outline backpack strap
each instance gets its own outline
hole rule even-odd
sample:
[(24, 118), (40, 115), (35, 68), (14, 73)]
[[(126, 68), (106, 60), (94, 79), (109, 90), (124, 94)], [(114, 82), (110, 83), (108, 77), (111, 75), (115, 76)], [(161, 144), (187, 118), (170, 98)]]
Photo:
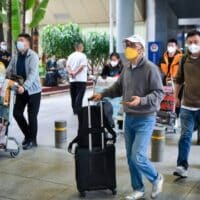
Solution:
[(72, 154), (74, 154), (72, 152), (72, 148), (74, 144), (76, 144), (79, 140), (79, 136), (77, 136), (69, 143), (68, 148), (68, 152)]
[(184, 65), (188, 56), (186, 55), (185, 55), (181, 58), (180, 65), (181, 69), (181, 73), (183, 77), (184, 81), (185, 80), (184, 73)]
[[(184, 71), (184, 65), (188, 56), (189, 55), (183, 55), (183, 56), (180, 61), (181, 73), (181, 74), (183, 78), (183, 80), (185, 80)], [(181, 101), (182, 97), (184, 88), (184, 84), (183, 84), (180, 89), (178, 96), (178, 97)]]

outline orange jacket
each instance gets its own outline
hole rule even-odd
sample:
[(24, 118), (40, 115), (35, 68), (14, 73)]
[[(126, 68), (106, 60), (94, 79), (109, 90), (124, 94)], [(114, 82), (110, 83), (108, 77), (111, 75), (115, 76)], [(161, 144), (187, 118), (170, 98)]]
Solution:
[(176, 53), (170, 66), (167, 65), (169, 65), (168, 54), (169, 53), (165, 52), (161, 61), (160, 66), (161, 71), (166, 77), (170, 77), (174, 78), (176, 75), (179, 67), (179, 63), (182, 56), (182, 52), (178, 50)]

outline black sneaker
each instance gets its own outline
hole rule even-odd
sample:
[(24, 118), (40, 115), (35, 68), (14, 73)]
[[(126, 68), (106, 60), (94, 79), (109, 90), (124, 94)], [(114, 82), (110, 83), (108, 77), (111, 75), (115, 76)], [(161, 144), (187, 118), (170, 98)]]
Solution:
[(23, 147), (23, 150), (30, 150), (33, 146), (33, 142), (32, 141), (28, 141)]

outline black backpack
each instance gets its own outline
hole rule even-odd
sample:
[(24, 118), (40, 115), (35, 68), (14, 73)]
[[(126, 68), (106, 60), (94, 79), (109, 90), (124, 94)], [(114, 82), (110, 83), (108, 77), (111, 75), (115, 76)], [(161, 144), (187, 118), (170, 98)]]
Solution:
[[(88, 106), (83, 107), (79, 110), (78, 115), (78, 120), (79, 124), (78, 129), (78, 133), (77, 135), (68, 146), (68, 151), (71, 152), (72, 146), (73, 144), (77, 143), (79, 147), (88, 147), (89, 145), (89, 133), (91, 133), (92, 137), (92, 146), (95, 147), (101, 147), (102, 143), (101, 137), (101, 133), (104, 133), (104, 141), (105, 145), (108, 141), (112, 141), (114, 144), (116, 140), (116, 134), (112, 127), (112, 125), (109, 121), (104, 112), (103, 113), (103, 122), (104, 126), (102, 128), (101, 126), (101, 122), (100, 115), (101, 117), (100, 110), (100, 105), (92, 105), (91, 107), (90, 105), (91, 113), (91, 125), (92, 125), (91, 129), (89, 129), (88, 124)], [(111, 133), (109, 134), (113, 137), (107, 137), (107, 133)]]

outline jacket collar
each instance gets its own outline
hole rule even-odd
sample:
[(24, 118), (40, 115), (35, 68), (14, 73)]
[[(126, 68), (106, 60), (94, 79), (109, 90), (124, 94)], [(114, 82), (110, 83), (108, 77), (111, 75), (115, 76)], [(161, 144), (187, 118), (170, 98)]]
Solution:
[(31, 51), (31, 49), (27, 49), (27, 51), (23, 54), (21, 54), (21, 52), (18, 53), (18, 55), (26, 55), (24, 56), (29, 57), (31, 54), (32, 49)]
[[(136, 67), (132, 69), (135, 69), (135, 68), (143, 66), (147, 59), (144, 57), (142, 57), (136, 65)], [(129, 62), (128, 66), (129, 66), (131, 70), (132, 68), (132, 64)]]
[(31, 51), (33, 50), (29, 49), (28, 49), (26, 54), (27, 56), (27, 57), (31, 55)]

